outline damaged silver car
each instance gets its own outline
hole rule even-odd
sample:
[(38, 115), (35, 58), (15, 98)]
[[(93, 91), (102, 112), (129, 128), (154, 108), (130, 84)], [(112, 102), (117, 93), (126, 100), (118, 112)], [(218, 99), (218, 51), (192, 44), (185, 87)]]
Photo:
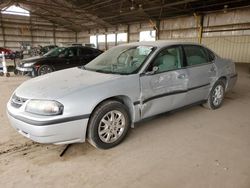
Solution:
[(108, 149), (120, 143), (125, 137), (130, 127), (136, 122), (155, 115), (194, 104), (202, 104), (210, 109), (217, 109), (222, 105), (225, 93), (234, 87), (237, 79), (234, 62), (220, 57), (204, 46), (192, 43), (158, 41), (156, 42), (140, 42), (121, 45), (110, 49), (83, 67), (74, 68), (60, 71), (35, 78), (25, 82), (15, 90), (7, 105), (7, 113), (12, 126), (21, 134), (37, 142), (44, 143), (65, 144), (88, 141), (97, 148)]

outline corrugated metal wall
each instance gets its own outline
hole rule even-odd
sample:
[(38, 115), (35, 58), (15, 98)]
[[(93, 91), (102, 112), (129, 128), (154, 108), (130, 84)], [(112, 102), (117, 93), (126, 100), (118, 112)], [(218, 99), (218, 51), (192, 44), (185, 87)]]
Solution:
[[(206, 14), (203, 18), (203, 36), (201, 42), (203, 44), (210, 48), (214, 51), (219, 55), (225, 58), (229, 58), (236, 62), (241, 62), (250, 63), (250, 8), (245, 8), (243, 9), (234, 10), (226, 12), (220, 11), (214, 13)], [(167, 19), (160, 21), (159, 34), (159, 40), (175, 40), (195, 42), (199, 42), (199, 22), (200, 16), (195, 16), (182, 17)], [(88, 37), (85, 37), (85, 40), (89, 39), (89, 35), (107, 34), (111, 33), (128, 32), (128, 42), (134, 42), (139, 41), (139, 35), (140, 31), (154, 30), (154, 26), (156, 26), (156, 22), (153, 26), (151, 22), (146, 22), (144, 23), (138, 23), (122, 26), (111, 28), (105, 29), (91, 30)], [(105, 43), (100, 43), (98, 48), (105, 49)], [(114, 46), (114, 43), (108, 43), (107, 46), (109, 48)]]
[(76, 41), (75, 32), (66, 29), (55, 25), (50, 22), (35, 16), (28, 17), (24, 16), (19, 16), (3, 14), (0, 14), (0, 46), (3, 47), (9, 48), (13, 50), (20, 50), (21, 43), (26, 42), (30, 44), (34, 47), (41, 45), (46, 45), (53, 44), (62, 45), (68, 43), (72, 43)]
[[(51, 23), (40, 18), (36, 17), (22, 17), (18, 16), (2, 15), (0, 26), (0, 45), (14, 49), (18, 49), (21, 41), (32, 42), (33, 46), (51, 44), (63, 44), (76, 42), (81, 43), (89, 43), (90, 36), (93, 35), (128, 33), (128, 42), (134, 42), (139, 41), (139, 33), (142, 31), (153, 30), (157, 24), (150, 21), (142, 23), (137, 23), (126, 25), (120, 25), (109, 28), (91, 29), (93, 30), (83, 31), (76, 33), (64, 28), (56, 27)], [(203, 36), (201, 42), (223, 57), (232, 59), (236, 62), (243, 62), (250, 63), (250, 8), (245, 8), (226, 12), (220, 11), (213, 13), (203, 15)], [(177, 40), (199, 42), (199, 22), (200, 16), (195, 16), (181, 17), (162, 20), (159, 23), (159, 40)], [(118, 42), (109, 42), (111, 43), (100, 42), (97, 46), (101, 49), (109, 49), (117, 44), (122, 44)]]
[[(231, 59), (235, 62), (237, 62), (250, 63), (250, 36), (222, 36), (220, 37), (206, 37), (202, 38), (202, 44), (206, 46), (211, 49), (219, 55), (224, 58)], [(193, 42), (198, 43), (198, 38), (174, 38), (176, 39), (170, 38), (165, 38), (168, 40), (182, 41), (189, 42)]]
[(212, 49), (218, 54), (222, 57), (231, 59), (236, 62), (241, 62), (250, 63), (250, 36), (222, 36), (220, 37), (207, 37), (202, 39), (202, 44), (203, 44)]
[[(231, 59), (236, 62), (241, 62), (250, 63), (250, 8), (243, 9), (226, 12), (220, 12), (204, 15), (203, 28), (203, 36), (201, 42), (203, 44), (210, 48), (222, 57)], [(194, 16), (190, 17), (185, 17), (173, 19), (162, 20), (160, 26), (160, 32), (159, 36), (161, 40), (177, 40), (195, 42), (199, 42), (199, 26), (197, 21), (197, 17)]]

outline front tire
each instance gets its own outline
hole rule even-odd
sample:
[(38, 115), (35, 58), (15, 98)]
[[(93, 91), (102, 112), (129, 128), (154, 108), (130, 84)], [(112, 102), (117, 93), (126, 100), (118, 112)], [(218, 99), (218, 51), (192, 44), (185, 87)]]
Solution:
[(13, 74), (18, 75), (18, 71), (15, 67), (14, 72), (15, 73)]
[(41, 75), (47, 74), (53, 72), (53, 70), (51, 66), (47, 65), (41, 65), (43, 66), (39, 67), (38, 72), (39, 77)]
[(91, 144), (96, 147), (100, 149), (108, 149), (113, 147), (121, 143), (127, 134), (130, 124), (130, 119), (128, 111), (125, 105), (117, 101), (106, 101), (99, 105), (93, 113), (90, 119), (90, 121), (88, 127), (88, 139)]
[(204, 104), (202, 105), (205, 107), (212, 110), (218, 109), (222, 104), (224, 100), (225, 90), (225, 84), (222, 80), (218, 80), (214, 85), (211, 91), (210, 92), (207, 102)]

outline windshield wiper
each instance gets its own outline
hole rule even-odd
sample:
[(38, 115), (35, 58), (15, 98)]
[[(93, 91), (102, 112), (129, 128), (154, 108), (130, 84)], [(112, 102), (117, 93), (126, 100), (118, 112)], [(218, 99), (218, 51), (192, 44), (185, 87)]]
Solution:
[(108, 72), (103, 70), (93, 70), (93, 71), (101, 73), (112, 74), (112, 72)]
[(82, 66), (78, 67), (84, 70), (92, 71), (100, 73), (109, 74), (119, 74), (120, 76), (120, 73), (112, 72), (111, 72), (107, 71), (109, 72), (102, 70), (88, 69), (84, 66)]
[(85, 66), (81, 66), (77, 67), (83, 70), (93, 71), (96, 72), (96, 70), (86, 68)]
[(122, 73), (116, 72), (109, 72), (102, 70), (95, 70), (95, 72), (103, 73), (106, 74), (110, 74), (123, 75)]

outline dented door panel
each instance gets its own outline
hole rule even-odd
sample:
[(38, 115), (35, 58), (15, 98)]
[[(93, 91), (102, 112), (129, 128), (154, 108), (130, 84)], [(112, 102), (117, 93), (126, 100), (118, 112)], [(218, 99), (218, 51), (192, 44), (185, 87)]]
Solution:
[(211, 73), (208, 71), (212, 70), (213, 65), (210, 63), (207, 64), (198, 66), (190, 67), (187, 68), (187, 72), (189, 76), (188, 92), (187, 95), (186, 105), (194, 103), (198, 101), (201, 101), (206, 99), (209, 92), (211, 79)]
[(157, 74), (151, 75), (145, 75), (140, 77), (141, 89), (141, 117), (144, 118), (152, 116), (161, 113), (171, 110), (174, 108), (182, 106), (184, 102), (186, 94), (188, 79), (185, 68), (184, 69), (176, 70)]

